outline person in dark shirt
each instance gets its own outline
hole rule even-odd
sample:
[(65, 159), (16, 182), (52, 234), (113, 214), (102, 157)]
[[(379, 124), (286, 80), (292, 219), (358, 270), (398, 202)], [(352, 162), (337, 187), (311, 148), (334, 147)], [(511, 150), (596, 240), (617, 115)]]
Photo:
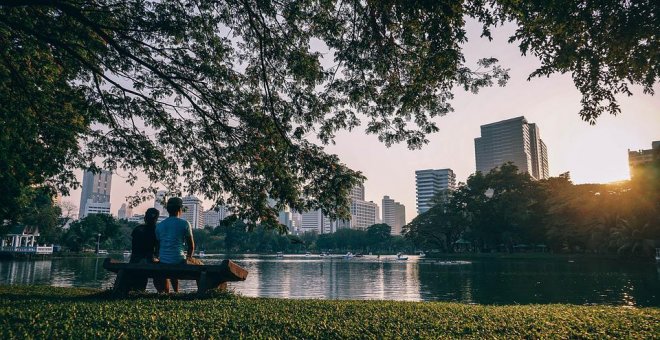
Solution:
[[(145, 212), (144, 223), (135, 227), (132, 233), (132, 248), (129, 263), (152, 263), (157, 262), (159, 244), (155, 234), (156, 225), (159, 215), (159, 211), (154, 208), (150, 208)], [(132, 290), (145, 291), (148, 279), (145, 275), (133, 278)], [(162, 284), (159, 280), (154, 280), (154, 285), (159, 292)]]

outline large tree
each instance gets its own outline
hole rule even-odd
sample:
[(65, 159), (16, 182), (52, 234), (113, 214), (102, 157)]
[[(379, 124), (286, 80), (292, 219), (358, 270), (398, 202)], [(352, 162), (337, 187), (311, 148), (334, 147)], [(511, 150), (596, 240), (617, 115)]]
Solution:
[[(449, 113), (455, 87), (470, 90), (507, 82), (508, 74), (492, 57), (466, 62), (461, 47), (467, 40), (465, 22), (471, 18), (483, 23), (483, 36), (490, 38), (490, 28), (511, 20), (520, 27), (509, 40), (540, 59), (542, 65), (531, 76), (570, 72), (583, 97), (580, 116), (593, 123), (602, 112), (617, 114), (616, 93), (628, 93), (630, 84), (638, 84), (651, 94), (658, 77), (658, 6), (653, 1), (512, 1), (498, 0), (437, 1), (229, 0), (225, 1), (179, 0), (138, 1), (134, 0), (0, 0), (0, 160), (0, 184), (0, 219), (15, 218), (27, 187), (46, 184), (65, 190), (76, 182), (73, 170), (95, 166), (126, 171), (131, 182), (141, 174), (151, 183), (133, 203), (146, 199), (156, 185), (201, 195), (232, 207), (243, 219), (275, 224), (277, 210), (287, 206), (300, 211), (320, 208), (331, 217), (348, 217), (348, 189), (364, 178), (315, 143), (332, 143), (336, 132), (362, 125), (387, 145), (405, 141), (410, 148), (420, 148), (437, 128), (433, 118)], [(267, 204), (268, 197), (278, 201), (274, 208)]]

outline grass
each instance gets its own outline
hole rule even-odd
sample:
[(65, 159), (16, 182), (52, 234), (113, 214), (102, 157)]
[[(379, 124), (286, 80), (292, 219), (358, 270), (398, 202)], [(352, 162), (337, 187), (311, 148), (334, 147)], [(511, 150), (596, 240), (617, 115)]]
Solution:
[(29, 338), (240, 338), (303, 338), (307, 339), (384, 338), (570, 338), (628, 338), (651, 339), (660, 337), (660, 308), (632, 308), (605, 306), (545, 305), (493, 306), (430, 302), (299, 300), (252, 298), (220, 293), (205, 299), (197, 299), (192, 295), (160, 296), (153, 294), (143, 294), (123, 299), (109, 299), (107, 292), (92, 289), (62, 288), (39, 286), (0, 286), (0, 339)]

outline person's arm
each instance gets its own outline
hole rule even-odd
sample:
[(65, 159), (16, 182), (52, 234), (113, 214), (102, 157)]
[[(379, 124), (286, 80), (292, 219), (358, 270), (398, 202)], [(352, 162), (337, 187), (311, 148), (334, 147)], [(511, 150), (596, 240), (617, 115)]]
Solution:
[(186, 234), (187, 254), (187, 258), (192, 258), (194, 253), (195, 245), (193, 237), (192, 230), (190, 226), (190, 224), (188, 224), (188, 231)]
[(157, 229), (154, 229), (155, 240), (154, 253), (153, 261), (155, 262), (159, 262), (160, 252), (159, 254), (160, 245), (160, 241)]
[(154, 253), (154, 260), (160, 259), (159, 258), (159, 253), (160, 243), (158, 239), (156, 239)]

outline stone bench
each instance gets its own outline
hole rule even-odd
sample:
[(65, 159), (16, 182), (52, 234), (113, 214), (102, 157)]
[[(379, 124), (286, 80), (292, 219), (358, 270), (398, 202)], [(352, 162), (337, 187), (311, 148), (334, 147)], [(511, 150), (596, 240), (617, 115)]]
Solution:
[(196, 280), (198, 284), (198, 294), (202, 295), (213, 289), (225, 290), (228, 282), (244, 281), (249, 272), (230, 260), (224, 260), (218, 265), (200, 265), (178, 264), (142, 263), (127, 263), (114, 260), (110, 258), (106, 258), (103, 264), (103, 268), (109, 271), (117, 273), (112, 295), (119, 296), (126, 295), (131, 288), (132, 278), (140, 276), (149, 278), (160, 277), (165, 277), (173, 279), (188, 280)]

